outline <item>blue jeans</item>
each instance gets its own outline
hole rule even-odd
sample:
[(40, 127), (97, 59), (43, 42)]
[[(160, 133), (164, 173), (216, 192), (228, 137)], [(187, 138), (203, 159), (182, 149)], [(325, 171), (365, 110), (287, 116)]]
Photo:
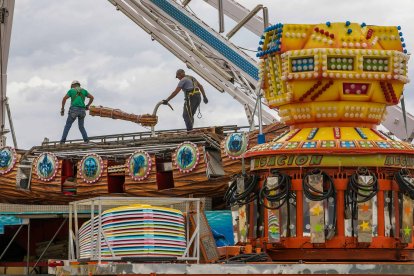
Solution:
[(61, 141), (59, 142), (63, 143), (65, 142), (70, 129), (73, 123), (76, 119), (77, 117), (78, 121), (78, 125), (84, 141), (86, 142), (89, 140), (86, 131), (84, 127), (84, 119), (86, 115), (86, 113), (85, 108), (71, 106), (69, 110), (67, 119), (62, 136)]

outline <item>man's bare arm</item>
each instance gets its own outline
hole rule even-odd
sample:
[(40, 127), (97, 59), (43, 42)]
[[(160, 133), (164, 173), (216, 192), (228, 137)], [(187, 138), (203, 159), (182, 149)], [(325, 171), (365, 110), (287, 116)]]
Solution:
[(68, 95), (65, 95), (62, 100), (62, 104), (61, 109), (65, 109), (64, 108), (66, 101), (69, 97)]
[(171, 94), (168, 98), (164, 100), (167, 104), (171, 99), (172, 99), (180, 92), (181, 88), (179, 87), (177, 87)]
[(206, 105), (208, 102), (208, 100), (205, 93), (203, 86), (199, 83), (198, 82), (198, 86), (202, 94), (203, 98), (203, 101)]
[(86, 104), (86, 109), (88, 110), (90, 105), (91, 105), (94, 99), (93, 95), (89, 93), (88, 94), (86, 97), (89, 99), (87, 106)]

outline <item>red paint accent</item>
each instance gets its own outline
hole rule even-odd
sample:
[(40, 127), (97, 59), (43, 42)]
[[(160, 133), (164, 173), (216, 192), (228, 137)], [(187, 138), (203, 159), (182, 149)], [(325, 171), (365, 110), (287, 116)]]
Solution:
[(392, 101), (394, 104), (398, 104), (398, 100), (395, 94), (395, 92), (391, 83), (387, 83), (387, 86), (389, 94), (391, 95)]
[(319, 79), (314, 85), (299, 98), (299, 101), (302, 101), (306, 99), (309, 95), (313, 93), (313, 91), (319, 87), (322, 83), (321, 79), (320, 81)]
[(334, 34), (330, 34), (330, 38), (333, 39), (334, 39), (335, 35)]
[(389, 103), (398, 104), (398, 99), (393, 88), (392, 84), (387, 82), (380, 82), (380, 86), (384, 96), (385, 100)]
[(329, 82), (327, 83), (319, 90), (313, 95), (312, 94), (311, 100), (313, 101), (315, 100), (326, 91), (329, 87), (333, 85), (333, 80), (329, 80)]
[(317, 27), (315, 27), (314, 30), (315, 32), (319, 32), (319, 28)]
[(334, 129), (333, 127), (333, 132), (335, 140), (336, 139), (340, 139), (341, 137), (341, 129), (339, 127), (335, 127)]
[[(343, 94), (348, 95), (367, 95), (367, 93), (369, 89), (369, 83), (343, 83)], [(346, 90), (350, 91), (348, 92), (350, 93), (346, 93)], [(357, 92), (359, 89), (360, 93), (358, 94)], [(363, 86), (365, 86), (365, 89), (363, 89)]]
[[(344, 218), (344, 214), (345, 210), (344, 205), (344, 191), (345, 191), (347, 187), (348, 181), (347, 179), (336, 179), (335, 182), (337, 190), (336, 204), (337, 208), (336, 210), (337, 218)], [(345, 221), (344, 219), (340, 219), (338, 220), (337, 221), (337, 229), (336, 227), (337, 232), (337, 236), (342, 239), (346, 238), (345, 237)]]
[[(296, 190), (296, 204), (297, 210), (303, 210), (303, 195), (302, 180), (300, 179), (293, 179), (292, 182), (292, 190), (293, 190), (295, 186)], [(296, 221), (296, 236), (299, 238), (303, 237), (304, 220), (303, 216), (303, 212), (297, 212)]]
[(370, 39), (371, 38), (373, 34), (373, 30), (371, 29), (370, 28), (367, 32), (366, 37), (366, 39)]

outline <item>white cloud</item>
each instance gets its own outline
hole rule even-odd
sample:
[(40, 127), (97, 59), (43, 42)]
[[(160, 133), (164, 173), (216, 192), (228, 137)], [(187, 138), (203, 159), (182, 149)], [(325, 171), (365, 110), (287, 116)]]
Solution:
[[(150, 36), (120, 12), (106, 0), (67, 0), (63, 1), (45, 0), (17, 0), (15, 10), (8, 73), (8, 95), (20, 148), (27, 148), (40, 143), (46, 136), (53, 140), (59, 140), (66, 118), (59, 115), (61, 100), (73, 79), (79, 80), (85, 88), (94, 95), (96, 104), (120, 109), (136, 114), (151, 113), (156, 103), (169, 95), (176, 85), (175, 72), (177, 68), (184, 68), (184, 64), (156, 42), (151, 41)], [(271, 22), (296, 23), (318, 23), (328, 21), (349, 21), (381, 25), (402, 25), (409, 52), (414, 52), (414, 20), (412, 16), (414, 1), (406, 0), (369, 0), (363, 1), (355, 0), (341, 1), (323, 0), (305, 1), (299, 0), (279, 1), (237, 0), (250, 9), (260, 3), (269, 8)], [(228, 95), (219, 93), (203, 81), (210, 101), (208, 105), (201, 104), (203, 119), (196, 119), (196, 126), (236, 124), (247, 125), (243, 107)], [(89, 135), (97, 135), (141, 131), (146, 129), (131, 123), (88, 116), (86, 126)], [(156, 129), (167, 128), (184, 128), (182, 117), (182, 95), (178, 95), (172, 102), (175, 112), (163, 106), (159, 111), (160, 122)], [(217, 27), (217, 11), (200, 0), (193, 0), (190, 4), (191, 8), (201, 15), (202, 19), (213, 27)], [(251, 49), (257, 49), (258, 38), (247, 31), (241, 31), (231, 40), (238, 45)], [(414, 84), (410, 83), (406, 88), (408, 110), (414, 111), (413, 107), (414, 97), (410, 94)], [(81, 138), (75, 122), (68, 138)], [(226, 20), (226, 33), (235, 23), (230, 20)], [(410, 78), (414, 80), (414, 72), (410, 71)]]

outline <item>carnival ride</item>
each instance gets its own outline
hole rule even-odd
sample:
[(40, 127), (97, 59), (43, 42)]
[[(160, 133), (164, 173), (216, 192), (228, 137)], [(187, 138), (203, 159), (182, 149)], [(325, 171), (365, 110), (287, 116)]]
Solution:
[[(328, 23), (312, 25), (277, 24), (266, 29), (261, 41), (261, 73), (264, 79), (265, 96), (270, 106), (278, 109), (282, 120), (291, 127), (289, 131), (269, 142), (252, 147), (244, 156), (251, 161), (251, 172), (256, 179), (247, 181), (247, 186), (252, 192), (254, 183), (258, 184), (260, 191), (257, 203), (262, 210), (259, 225), (249, 216), (248, 229), (240, 225), (241, 240), (247, 241), (257, 237), (261, 246), (276, 260), (382, 260), (413, 260), (412, 230), (413, 226), (412, 190), (414, 186), (410, 171), (413, 165), (414, 148), (411, 144), (390, 139), (377, 131), (376, 126), (384, 119), (386, 106), (396, 105), (407, 82), (407, 65), (409, 57), (405, 52), (399, 27), (372, 26), (347, 22), (339, 23)], [(230, 203), (242, 205), (240, 212), (248, 210), (241, 199), (234, 201), (234, 196), (228, 195)], [(253, 225), (264, 230), (255, 237)]]

